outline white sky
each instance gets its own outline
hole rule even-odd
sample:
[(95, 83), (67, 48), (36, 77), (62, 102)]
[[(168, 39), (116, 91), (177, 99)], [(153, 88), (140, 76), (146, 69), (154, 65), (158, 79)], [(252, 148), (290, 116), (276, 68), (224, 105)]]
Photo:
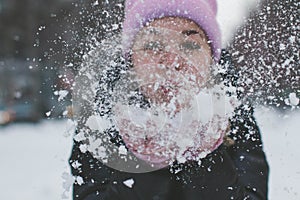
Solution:
[(222, 41), (223, 47), (225, 47), (227, 43), (232, 37), (234, 30), (241, 24), (242, 24), (245, 18), (249, 13), (252, 10), (259, 4), (260, 0), (217, 0), (218, 4), (218, 8), (217, 19), (219, 23), (221, 29), (222, 35)]

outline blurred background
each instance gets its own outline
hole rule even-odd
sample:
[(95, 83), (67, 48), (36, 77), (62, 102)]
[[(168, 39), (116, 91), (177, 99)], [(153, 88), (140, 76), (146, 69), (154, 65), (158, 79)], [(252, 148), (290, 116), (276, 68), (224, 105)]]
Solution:
[[(51, 0), (0, 0), (0, 160), (0, 176), (2, 180), (0, 184), (0, 199), (22, 200), (59, 199), (71, 199), (71, 186), (74, 179), (70, 174), (67, 160), (71, 150), (74, 127), (74, 123), (70, 120), (72, 100), (72, 85), (80, 64), (81, 56), (89, 50), (89, 45), (85, 41), (91, 34), (99, 40), (103, 37), (105, 30), (110, 28), (110, 18), (106, 16), (110, 7), (103, 7), (100, 0)], [(299, 103), (299, 61), (295, 60), (296, 66), (294, 75), (295, 79), (291, 84), (282, 84), (270, 92), (274, 95), (278, 95), (280, 100), (275, 102), (272, 106), (265, 106), (265, 102), (258, 104), (256, 110), (256, 117), (262, 131), (266, 152), (271, 166), (270, 185), (270, 199), (300, 199), (300, 169), (296, 162), (300, 157), (300, 151), (297, 145), (300, 139), (299, 130), (299, 123), (300, 115), (298, 107)], [(238, 49), (242, 46), (237, 45), (235, 34), (241, 34), (241, 27), (245, 24), (247, 19), (260, 8), (260, 0), (219, 0), (218, 20), (223, 34), (223, 46)], [(107, 19), (106, 26), (100, 25)]]
[[(72, 13), (76, 11), (74, 2), (67, 0), (56, 0), (52, 1), (40, 0), (36, 1), (32, 0), (1, 0), (0, 3), (0, 94), (0, 124), (5, 124), (16, 121), (29, 121), (36, 122), (45, 117), (60, 118), (65, 110), (66, 106), (70, 105), (70, 91), (75, 70), (72, 66), (66, 66), (67, 58), (72, 52), (67, 50), (67, 46), (74, 44), (72, 40), (74, 40), (70, 27), (74, 28), (77, 27), (70, 22)], [(60, 98), (61, 94), (65, 96)], [(64, 101), (60, 101), (63, 97)]]

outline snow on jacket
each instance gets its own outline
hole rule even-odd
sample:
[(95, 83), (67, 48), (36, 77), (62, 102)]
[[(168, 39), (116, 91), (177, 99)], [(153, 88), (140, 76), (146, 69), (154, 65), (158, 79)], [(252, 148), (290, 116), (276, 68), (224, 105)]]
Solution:
[[(237, 108), (234, 116), (231, 120), (231, 128), (228, 140), (224, 140), (223, 144), (217, 149), (202, 159), (200, 165), (195, 161), (189, 161), (185, 163), (177, 164), (154, 171), (142, 173), (136, 173), (124, 172), (112, 168), (104, 164), (93, 156), (89, 151), (83, 151), (81, 145), (84, 144), (83, 140), (75, 140), (70, 161), (71, 169), (75, 179), (73, 190), (73, 199), (84, 200), (112, 200), (116, 199), (145, 200), (156, 199), (169, 200), (218, 199), (255, 199), (259, 200), (267, 199), (267, 185), (269, 169), (263, 150), (260, 132), (253, 116), (253, 110), (251, 106), (247, 104)], [(228, 54), (223, 54), (220, 63), (226, 65), (230, 64), (230, 59)], [(123, 144), (122, 138), (112, 134), (111, 140), (116, 144)], [(223, 76), (232, 82), (236, 79), (231, 70), (227, 70), (228, 74)], [(117, 73), (113, 73), (111, 78), (118, 77)]]

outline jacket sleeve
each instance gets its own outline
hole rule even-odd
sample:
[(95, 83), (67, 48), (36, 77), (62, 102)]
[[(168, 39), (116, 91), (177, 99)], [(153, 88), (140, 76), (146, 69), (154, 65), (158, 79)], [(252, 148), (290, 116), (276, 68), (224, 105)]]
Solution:
[(228, 148), (228, 152), (233, 162), (237, 172), (238, 180), (237, 187), (239, 187), (240, 193), (245, 199), (263, 200), (267, 199), (268, 187), (268, 179), (269, 169), (263, 149), (260, 132), (258, 127), (253, 116), (253, 108), (247, 105), (242, 107), (244, 108), (238, 110), (236, 115), (231, 122), (232, 127), (232, 131), (230, 137), (236, 141), (234, 145)]

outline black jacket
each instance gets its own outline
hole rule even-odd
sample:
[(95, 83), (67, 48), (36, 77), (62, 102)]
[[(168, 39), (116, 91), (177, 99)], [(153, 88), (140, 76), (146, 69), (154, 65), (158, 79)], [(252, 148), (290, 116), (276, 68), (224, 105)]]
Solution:
[[(169, 172), (175, 169), (167, 168), (152, 172), (138, 174), (119, 172), (104, 165), (99, 161), (92, 157), (91, 153), (82, 153), (79, 149), (79, 143), (75, 142), (70, 161), (71, 164), (76, 161), (83, 165), (76, 169), (72, 168), (72, 172), (74, 176), (79, 176), (83, 178), (84, 183), (80, 185), (75, 181), (73, 190), (74, 199), (95, 200), (111, 200), (115, 199), (126, 200), (151, 200), (155, 199), (168, 200), (196, 200), (227, 199), (258, 199), (263, 200), (267, 198), (268, 165), (262, 148), (262, 144), (259, 130), (253, 117), (253, 109), (247, 106), (242, 106), (236, 111), (236, 115), (231, 122), (232, 126), (231, 135), (235, 142), (233, 146), (227, 146), (223, 144), (216, 150), (203, 159), (200, 167), (195, 163), (187, 163), (182, 166), (180, 166), (183, 170), (176, 174)], [(135, 181), (132, 188), (127, 187), (123, 182), (131, 178)]]
[[(236, 109), (235, 115), (231, 120), (231, 131), (229, 136), (234, 142), (234, 144), (224, 143), (216, 150), (203, 159), (200, 166), (196, 163), (190, 162), (176, 166), (168, 167), (156, 171), (145, 173), (129, 173), (121, 172), (106, 166), (92, 156), (89, 152), (83, 153), (79, 150), (80, 142), (75, 141), (70, 159), (71, 170), (76, 180), (84, 179), (82, 181), (75, 181), (73, 189), (73, 200), (160, 200), (210, 200), (215, 199), (219, 200), (234, 199), (242, 200), (246, 199), (263, 200), (267, 199), (267, 188), (269, 168), (263, 151), (261, 138), (259, 129), (253, 116), (253, 108), (246, 104)], [(228, 76), (222, 76), (234, 83), (236, 78), (231, 69), (227, 69)], [(228, 54), (223, 54), (220, 64), (228, 65)], [(132, 188), (127, 187), (123, 182), (131, 178), (134, 182)], [(182, 169), (180, 172), (174, 174), (175, 168)]]

